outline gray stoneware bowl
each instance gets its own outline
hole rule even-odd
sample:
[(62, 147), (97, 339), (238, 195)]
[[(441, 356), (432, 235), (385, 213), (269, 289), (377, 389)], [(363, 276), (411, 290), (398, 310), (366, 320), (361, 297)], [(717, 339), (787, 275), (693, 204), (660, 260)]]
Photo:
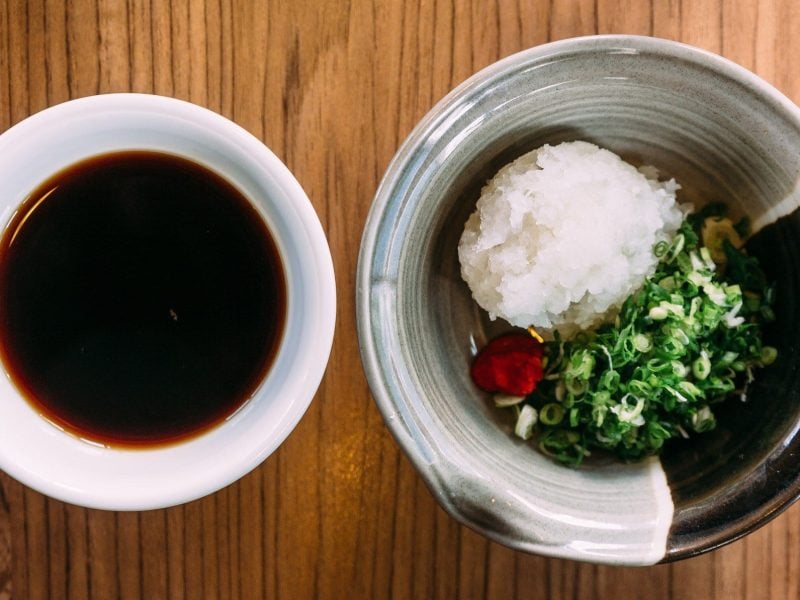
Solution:
[[(374, 397), (389, 428), (442, 506), (455, 518), (492, 539), (519, 550), (593, 562), (639, 565), (683, 558), (718, 547), (755, 529), (785, 509), (800, 494), (800, 383), (795, 353), (800, 334), (795, 303), (800, 265), (796, 241), (800, 233), (800, 110), (781, 94), (748, 71), (716, 55), (673, 42), (633, 36), (599, 36), (560, 41), (516, 54), (479, 72), (443, 99), (416, 127), (394, 158), (378, 191), (364, 231), (357, 278), (358, 326), (363, 362)], [(483, 184), (502, 165), (541, 144), (583, 139), (615, 151), (633, 163), (652, 164), (683, 185), (682, 201), (726, 200), (735, 210), (750, 216), (757, 232), (747, 243), (778, 285), (776, 327), (766, 332), (767, 342), (778, 347), (779, 360), (760, 372), (746, 403), (730, 400), (718, 413), (718, 429), (687, 442), (672, 443), (661, 457), (637, 464), (598, 463), (575, 470), (559, 466), (511, 434), (513, 416), (497, 409), (471, 383), (467, 371), (477, 348), (510, 326), (491, 321), (474, 303), (459, 273), (456, 244)]]

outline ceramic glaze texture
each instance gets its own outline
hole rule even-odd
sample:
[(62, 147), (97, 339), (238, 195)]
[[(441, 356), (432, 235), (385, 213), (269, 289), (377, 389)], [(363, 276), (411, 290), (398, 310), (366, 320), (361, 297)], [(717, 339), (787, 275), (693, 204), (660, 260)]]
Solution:
[[(557, 42), (512, 56), (477, 74), (441, 101), (409, 136), (390, 166), (379, 189), (364, 232), (358, 279), (358, 316), (363, 362), (377, 403), (389, 427), (443, 506), (456, 518), (492, 538), (515, 548), (554, 556), (621, 564), (644, 564), (691, 555), (731, 540), (771, 517), (797, 495), (799, 467), (785, 466), (780, 479), (769, 475), (768, 464), (797, 446), (797, 368), (791, 361), (795, 335), (773, 336), (783, 360), (779, 366), (765, 371), (751, 391), (747, 426), (742, 419), (721, 419), (721, 426), (698, 443), (672, 445), (665, 460), (632, 465), (597, 462), (577, 471), (558, 466), (512, 435), (512, 415), (497, 410), (470, 382), (467, 369), (478, 347), (510, 326), (491, 320), (476, 306), (460, 276), (456, 250), (459, 236), (483, 185), (503, 164), (545, 143), (584, 139), (615, 151), (633, 164), (652, 164), (684, 186), (679, 200), (697, 203), (723, 199), (735, 213), (748, 215), (761, 230), (755, 253), (777, 248), (796, 259), (785, 240), (797, 227), (783, 227), (783, 241), (774, 241), (772, 222), (798, 207), (797, 181), (800, 170), (800, 121), (797, 108), (762, 80), (720, 57), (672, 42), (632, 36), (601, 36)], [(759, 418), (759, 400), (767, 395), (782, 419)], [(794, 285), (794, 268), (780, 271), (779, 295)], [(752, 494), (752, 473), (761, 473), (758, 499)], [(790, 332), (796, 327), (794, 316), (778, 310)]]

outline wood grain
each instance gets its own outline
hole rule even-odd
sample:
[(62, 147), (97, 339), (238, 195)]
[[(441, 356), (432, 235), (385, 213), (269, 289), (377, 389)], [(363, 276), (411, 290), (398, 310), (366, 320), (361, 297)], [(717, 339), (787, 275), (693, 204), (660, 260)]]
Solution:
[(258, 469), (220, 493), (177, 508), (140, 513), (114, 513), (82, 509), (45, 498), (3, 475), (0, 484), (0, 598), (275, 598), (514, 598), (795, 599), (800, 597), (800, 504), (757, 532), (719, 551), (675, 564), (637, 569), (603, 567), (516, 553), (459, 526), (440, 509), (384, 427), (373, 404), (359, 363), (354, 314), (354, 280), (361, 230), (377, 184), (396, 148), (423, 114), (452, 87), (482, 67), (513, 52), (554, 39), (596, 33), (633, 33), (681, 40), (725, 55), (760, 74), (796, 102), (800, 100), (800, 4), (792, 0), (396, 0), (275, 0), (0, 0), (0, 131), (47, 106), (76, 97), (112, 91), (154, 92), (189, 100), (224, 114), (261, 138), (293, 170), (317, 209), (331, 243), (338, 283), (338, 327), (328, 372), (312, 407), (286, 443)]

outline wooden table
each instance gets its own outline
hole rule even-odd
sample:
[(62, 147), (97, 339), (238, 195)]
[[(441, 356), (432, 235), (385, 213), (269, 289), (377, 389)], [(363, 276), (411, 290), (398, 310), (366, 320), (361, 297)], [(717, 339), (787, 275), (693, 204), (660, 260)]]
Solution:
[(636, 33), (680, 40), (723, 54), (763, 76), (795, 101), (800, 101), (800, 3), (793, 0), (495, 0), (319, 1), (177, 0), (0, 0), (0, 131), (47, 106), (76, 97), (112, 91), (150, 92), (186, 99), (224, 114), (261, 138), (292, 169), (314, 203), (330, 240), (338, 281), (338, 327), (328, 372), (309, 412), (279, 451), (243, 480), (207, 498), (173, 509), (140, 513), (116, 513), (82, 509), (45, 498), (5, 476), (0, 479), (0, 598), (290, 598), (692, 598), (800, 598), (800, 505), (795, 506), (756, 533), (716, 552), (675, 564), (640, 569), (603, 567), (521, 554), (489, 542), (453, 521), (440, 509), (382, 424), (360, 367), (354, 317), (354, 279), (361, 232), (374, 191), (392, 155), (418, 119), (451, 88), (485, 65), (519, 50), (558, 38), (601, 33)]

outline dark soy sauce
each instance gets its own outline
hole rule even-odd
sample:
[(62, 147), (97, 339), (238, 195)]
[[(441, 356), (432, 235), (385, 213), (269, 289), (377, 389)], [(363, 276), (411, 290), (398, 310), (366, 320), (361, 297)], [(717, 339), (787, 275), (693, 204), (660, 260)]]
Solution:
[(283, 269), (277, 248), (262, 218), (243, 195), (220, 176), (188, 160), (157, 152), (131, 151), (103, 155), (80, 162), (51, 177), (28, 198), (11, 221), (0, 242), (0, 351), (7, 373), (25, 398), (45, 417), (78, 436), (108, 445), (137, 446), (168, 443), (196, 434), (218, 424), (244, 404), (264, 378), (278, 349), (285, 321), (286, 293)]

